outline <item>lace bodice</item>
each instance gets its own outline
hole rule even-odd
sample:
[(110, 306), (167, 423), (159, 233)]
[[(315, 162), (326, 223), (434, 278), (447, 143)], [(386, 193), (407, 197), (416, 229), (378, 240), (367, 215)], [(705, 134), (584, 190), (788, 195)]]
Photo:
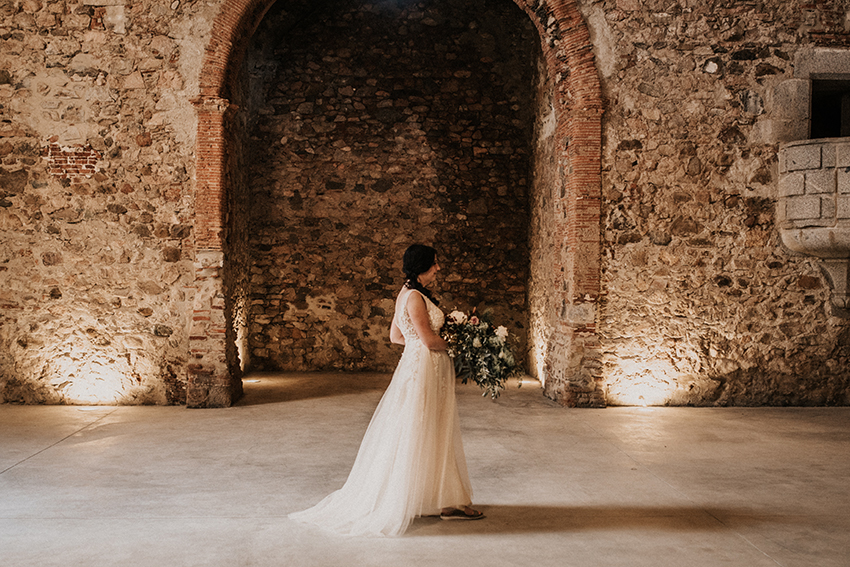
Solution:
[[(420, 294), (415, 290), (404, 289), (401, 293), (397, 307), (398, 313), (398, 317), (397, 324), (407, 342), (420, 340), (407, 309), (407, 303), (411, 294), (415, 293)], [(441, 309), (432, 302), (426, 297), (422, 295), (425, 300), (431, 329), (438, 335), (445, 321), (445, 316)]]

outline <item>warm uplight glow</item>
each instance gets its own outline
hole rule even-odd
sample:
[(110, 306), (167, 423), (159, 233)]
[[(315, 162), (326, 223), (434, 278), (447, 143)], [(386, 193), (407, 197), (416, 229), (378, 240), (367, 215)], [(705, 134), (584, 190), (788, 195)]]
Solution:
[(76, 404), (90, 404), (115, 403), (123, 396), (122, 385), (123, 379), (122, 375), (112, 369), (97, 362), (90, 361), (81, 365), (71, 374), (75, 379), (67, 385), (64, 391), (64, 395), (69, 402)]
[(677, 374), (676, 370), (669, 362), (644, 360), (639, 363), (628, 359), (620, 360), (619, 371), (609, 382), (607, 398), (609, 404), (627, 406), (658, 406), (663, 405), (671, 399), (676, 382), (674, 378)]
[(616, 391), (609, 390), (609, 403), (613, 405), (640, 406), (652, 406), (663, 405), (669, 399), (669, 389), (666, 384), (661, 384), (645, 382), (636, 382)]
[(235, 335), (235, 345), (237, 352), (239, 368), (243, 372), (250, 364), (250, 359), (248, 317), (248, 298), (244, 290), (238, 290), (233, 298), (233, 303), (230, 324)]
[(247, 327), (242, 324), (236, 324), (236, 346), (239, 358), (240, 369), (244, 371), (247, 363), (248, 349), (248, 336)]
[(529, 370), (532, 370), (535, 377), (541, 386), (545, 385), (545, 362), (544, 357), (545, 357), (543, 349), (532, 340), (532, 345), (529, 352), (530, 356), (530, 366)]
[[(90, 349), (81, 347), (71, 348), (62, 355), (54, 356), (48, 366), (51, 382), (60, 394), (63, 403), (77, 405), (116, 405), (137, 392), (140, 386), (126, 356), (119, 356), (105, 349)], [(139, 368), (145, 365), (137, 364)]]

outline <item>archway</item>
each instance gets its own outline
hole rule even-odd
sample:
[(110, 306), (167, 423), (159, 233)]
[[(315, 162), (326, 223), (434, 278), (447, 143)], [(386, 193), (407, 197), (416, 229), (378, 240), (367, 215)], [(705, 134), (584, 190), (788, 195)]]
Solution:
[[(574, 1), (529, 4), (520, 0), (516, 3), (527, 13), (538, 30), (552, 96), (551, 147), (555, 164), (549, 195), (536, 201), (549, 222), (550, 239), (535, 252), (541, 261), (531, 283), (541, 299), (534, 315), (539, 332), (534, 338), (534, 370), (543, 381), (548, 395), (567, 405), (599, 405), (605, 403), (597, 372), (599, 355), (596, 340), (596, 303), (599, 297), (599, 236), (601, 125), (602, 102), (588, 31)], [(228, 269), (229, 263), (238, 264), (241, 251), (233, 209), (238, 206), (228, 196), (228, 160), (238, 157), (237, 144), (228, 139), (226, 124), (234, 85), (248, 42), (274, 0), (226, 1), (213, 26), (212, 37), (205, 57), (200, 96), (195, 102), (198, 110), (196, 193), (196, 287), (190, 346), (193, 362), (189, 367), (187, 403), (190, 407), (228, 406), (240, 392), (236, 326), (231, 322), (241, 311), (227, 287), (233, 287), (236, 276)]]

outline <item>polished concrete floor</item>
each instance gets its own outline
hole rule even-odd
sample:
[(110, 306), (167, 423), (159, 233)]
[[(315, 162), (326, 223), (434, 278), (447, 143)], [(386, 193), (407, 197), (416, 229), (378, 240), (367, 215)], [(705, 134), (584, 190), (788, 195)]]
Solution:
[(472, 385), (458, 388), (464, 442), (477, 504), (489, 517), (476, 523), (418, 519), (402, 538), (343, 538), (289, 521), (285, 514), (311, 505), (344, 482), (369, 419), (387, 381), (387, 375), (258, 375), (246, 384), (246, 396), (235, 408), (194, 411), (179, 407), (52, 407), (0, 405), (0, 566), (36, 566), (456, 566), (718, 567), (723, 566), (848, 567), (850, 556), (850, 408), (610, 408), (602, 410), (566, 410), (544, 399), (533, 385), (509, 389), (496, 403), (481, 397)]

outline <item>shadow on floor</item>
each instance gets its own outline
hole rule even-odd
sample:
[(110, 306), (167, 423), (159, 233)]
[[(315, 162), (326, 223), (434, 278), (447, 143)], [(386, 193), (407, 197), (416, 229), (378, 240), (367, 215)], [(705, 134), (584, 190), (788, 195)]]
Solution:
[(431, 536), (438, 525), (447, 525), (440, 528), (440, 535), (510, 534), (596, 531), (621, 531), (633, 529), (645, 531), (694, 532), (712, 531), (732, 523), (737, 526), (784, 523), (783, 517), (754, 514), (752, 510), (716, 509), (704, 509), (698, 506), (647, 507), (635, 506), (608, 506), (478, 505), (474, 507), (487, 515), (484, 519), (477, 521), (443, 521), (438, 518), (417, 518), (406, 533), (411, 536)]
[(363, 372), (359, 373), (351, 372), (324, 373), (320, 372), (305, 372), (303, 373), (250, 373), (243, 378), (244, 395), (234, 406), (241, 406), (280, 403), (299, 400), (362, 393), (366, 391), (384, 391), (389, 383), (392, 375), (388, 373)]
[[(234, 406), (239, 407), (289, 402), (301, 400), (362, 393), (372, 391), (383, 393), (389, 384), (393, 373), (369, 372), (253, 372), (243, 378), (244, 395)], [(542, 396), (542, 387), (539, 382), (527, 376), (507, 379), (503, 395), (492, 402), (516, 408), (551, 408), (562, 409), (561, 405)], [(484, 393), (473, 383), (464, 384), (457, 380), (458, 396), (471, 394), (477, 396)]]

